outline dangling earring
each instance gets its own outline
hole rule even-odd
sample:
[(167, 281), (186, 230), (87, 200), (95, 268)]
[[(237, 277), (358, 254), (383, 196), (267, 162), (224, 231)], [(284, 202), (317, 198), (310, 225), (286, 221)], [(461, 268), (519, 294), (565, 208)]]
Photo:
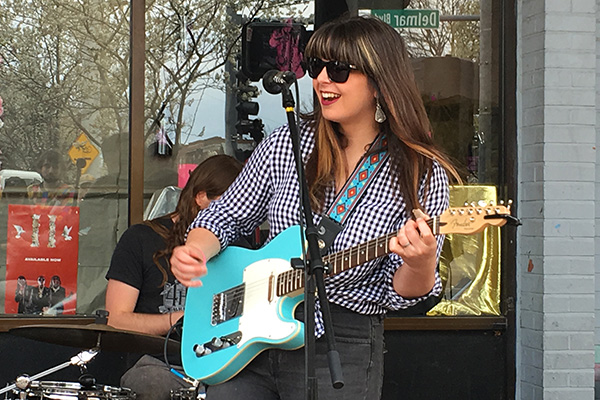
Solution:
[(378, 98), (376, 98), (376, 106), (375, 117), (375, 121), (381, 124), (381, 123), (385, 122), (387, 118), (379, 102)]

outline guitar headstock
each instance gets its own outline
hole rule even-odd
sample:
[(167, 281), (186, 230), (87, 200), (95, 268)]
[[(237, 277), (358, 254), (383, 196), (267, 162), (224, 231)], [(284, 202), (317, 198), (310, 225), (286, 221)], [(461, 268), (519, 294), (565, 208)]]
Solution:
[(511, 215), (510, 208), (512, 204), (512, 199), (505, 204), (501, 200), (498, 205), (493, 202), (484, 202), (474, 203), (460, 207), (450, 207), (442, 214), (437, 218), (437, 228), (435, 234), (473, 234), (483, 231), (486, 227), (491, 226), (501, 227), (508, 223), (512, 225), (520, 225), (520, 221), (515, 217)]

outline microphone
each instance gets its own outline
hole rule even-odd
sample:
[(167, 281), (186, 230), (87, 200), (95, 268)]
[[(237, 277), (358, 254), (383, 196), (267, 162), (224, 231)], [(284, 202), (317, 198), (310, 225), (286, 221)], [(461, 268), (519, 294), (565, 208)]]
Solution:
[(282, 92), (283, 86), (288, 86), (296, 81), (296, 76), (294, 72), (288, 71), (268, 70), (264, 75), (262, 79), (264, 88), (268, 93), (273, 94), (278, 94)]

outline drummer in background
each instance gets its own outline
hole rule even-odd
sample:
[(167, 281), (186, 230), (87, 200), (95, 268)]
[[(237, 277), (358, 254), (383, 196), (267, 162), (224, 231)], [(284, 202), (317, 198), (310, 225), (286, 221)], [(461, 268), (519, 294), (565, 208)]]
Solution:
[[(205, 160), (194, 169), (181, 193), (175, 211), (165, 216), (131, 226), (124, 232), (115, 249), (107, 276), (106, 308), (109, 312), (108, 324), (116, 328), (156, 335), (166, 335), (173, 325), (183, 316), (186, 288), (177, 282), (170, 269), (169, 261), (173, 247), (184, 244), (187, 228), (200, 210), (208, 207), (211, 201), (218, 199), (238, 175), (244, 165), (228, 155), (216, 155)], [(122, 376), (120, 384), (136, 393), (138, 400), (170, 400), (170, 391), (191, 386), (170, 370), (161, 356), (144, 355), (137, 363)], [(181, 370), (180, 354), (172, 354), (168, 361), (171, 367)]]

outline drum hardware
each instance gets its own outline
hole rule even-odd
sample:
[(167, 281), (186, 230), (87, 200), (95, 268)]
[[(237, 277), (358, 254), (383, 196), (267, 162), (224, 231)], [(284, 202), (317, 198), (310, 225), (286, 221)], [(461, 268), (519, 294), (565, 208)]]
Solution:
[(170, 400), (202, 400), (206, 399), (206, 395), (205, 391), (204, 386), (193, 386), (188, 388), (184, 388), (174, 389), (170, 391)]
[[(101, 350), (116, 351), (128, 353), (156, 353), (165, 352), (180, 353), (180, 342), (165, 337), (117, 329), (107, 325), (108, 312), (102, 310), (97, 313), (95, 323), (86, 325), (47, 324), (22, 326), (10, 329), (9, 333), (26, 338), (54, 344), (88, 349), (71, 358), (71, 360), (33, 376), (23, 375), (17, 377), (15, 383), (0, 390), (0, 394), (12, 391), (22, 399), (55, 399), (59, 400), (70, 399), (89, 399), (100, 400), (135, 399), (135, 393), (126, 388), (118, 388), (96, 384), (92, 375), (87, 374), (87, 363)], [(80, 367), (82, 374), (79, 379), (79, 383), (44, 381), (36, 380), (70, 365), (76, 365)]]
[(170, 400), (204, 400), (206, 397), (205, 388), (200, 381), (185, 375), (180, 372), (174, 368), (171, 368), (170, 371), (192, 386), (185, 388), (172, 389), (170, 392)]
[(45, 400), (49, 399), (60, 400), (130, 400), (136, 398), (135, 394), (129, 389), (99, 385), (94, 385), (93, 387), (87, 388), (78, 383), (68, 382), (44, 381), (33, 381), (27, 389), (23, 391), (13, 391), (19, 396), (18, 400)]
[(95, 348), (83, 351), (74, 356), (70, 360), (59, 365), (48, 369), (37, 374), (31, 377), (27, 375), (21, 375), (16, 378), (15, 384), (10, 385), (0, 390), (0, 395), (14, 389), (18, 389), (21, 393), (25, 391), (32, 385), (30, 384), (40, 378), (65, 368), (71, 365), (78, 365), (82, 371), (87, 371), (87, 363), (93, 359), (98, 353), (99, 349)]
[(102, 350), (139, 353), (144, 354), (162, 353), (166, 349), (169, 353), (180, 354), (180, 343), (172, 339), (166, 339), (162, 336), (146, 334), (137, 332), (118, 329), (107, 325), (109, 312), (105, 310), (97, 310), (95, 314), (95, 322), (87, 325), (47, 324), (21, 326), (10, 329), (9, 333), (19, 336), (39, 341), (84, 349), (95, 348)]
[(166, 339), (161, 336), (117, 329), (107, 325), (94, 323), (86, 325), (48, 324), (22, 326), (10, 329), (8, 333), (31, 339), (49, 343), (80, 348), (97, 348), (103, 351), (131, 352), (145, 354), (162, 353), (166, 342), (168, 353), (178, 354), (180, 350), (180, 343), (172, 339)]

